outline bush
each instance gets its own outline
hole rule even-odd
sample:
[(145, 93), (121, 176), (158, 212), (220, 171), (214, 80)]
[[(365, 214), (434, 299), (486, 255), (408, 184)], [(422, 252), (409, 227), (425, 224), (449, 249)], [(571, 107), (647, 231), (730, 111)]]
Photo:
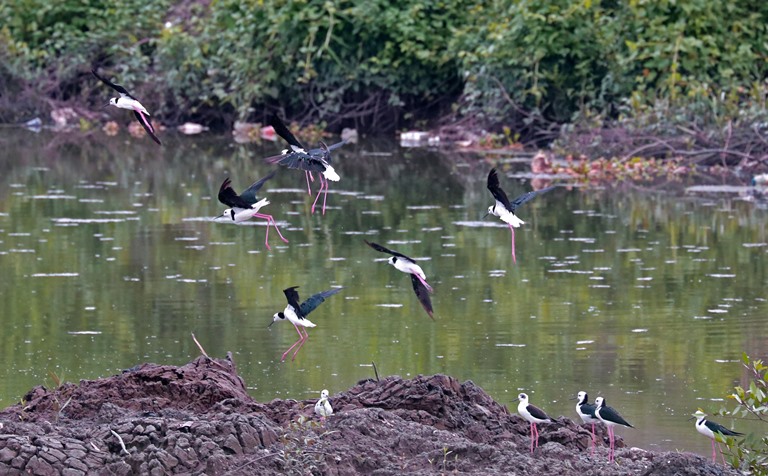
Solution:
[[(728, 398), (735, 400), (738, 404), (732, 411), (722, 408), (718, 414), (735, 418), (757, 420), (768, 425), (768, 381), (765, 376), (768, 368), (761, 360), (751, 361), (747, 355), (743, 353), (742, 362), (748, 373), (750, 380), (748, 389), (737, 386)], [(726, 438), (725, 442), (731, 453), (730, 460), (733, 467), (743, 467), (749, 470), (751, 474), (758, 476), (768, 475), (768, 434), (764, 433), (762, 435), (750, 434), (742, 439)]]

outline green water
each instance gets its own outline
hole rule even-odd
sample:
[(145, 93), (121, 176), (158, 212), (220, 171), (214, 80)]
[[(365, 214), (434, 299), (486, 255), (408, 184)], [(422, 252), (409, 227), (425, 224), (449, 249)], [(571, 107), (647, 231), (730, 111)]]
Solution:
[[(91, 139), (4, 131), (0, 169), (0, 295), (4, 304), (0, 337), (0, 406), (14, 404), (33, 385), (53, 383), (49, 371), (69, 382), (108, 376), (145, 361), (181, 365), (200, 354), (190, 335), (194, 334), (212, 357), (232, 351), (241, 374), (256, 399), (310, 398), (326, 387), (332, 395), (373, 374), (372, 361), (383, 376), (443, 373), (474, 382), (515, 411), (515, 396), (522, 390), (552, 415), (576, 416), (570, 399), (581, 389), (603, 397), (638, 429), (618, 431), (630, 446), (695, 451), (708, 456), (710, 445), (686, 419), (698, 406), (710, 411), (721, 407), (718, 400), (745, 377), (738, 361), (743, 351), (764, 359), (768, 348), (766, 252), (766, 210), (733, 196), (703, 198), (684, 194), (682, 185), (668, 191), (594, 190), (562, 187), (525, 205), (518, 213), (528, 223), (517, 231), (517, 265), (511, 263), (509, 230), (493, 219), (479, 219), (492, 202), (484, 183), (491, 166), (500, 165), (502, 186), (513, 196), (531, 189), (528, 181), (509, 177), (526, 166), (501, 159), (404, 149), (387, 142), (346, 146), (335, 156), (342, 182), (331, 184), (326, 215), (311, 214), (303, 173), (283, 170), (263, 189), (272, 203), (261, 211), (275, 216), (288, 245), (270, 232), (271, 252), (264, 249), (264, 225), (240, 226), (210, 222), (225, 207), (215, 200), (221, 181), (229, 175), (238, 192), (271, 170), (260, 159), (276, 152), (280, 145), (236, 146), (230, 140), (166, 136), (164, 148), (125, 137)], [(346, 287), (309, 316), (317, 325), (294, 362), (279, 363), (280, 356), (297, 338), (295, 330), (285, 321), (267, 328), (273, 314), (286, 306), (282, 289), (296, 284), (303, 296), (337, 286)], [(418, 259), (434, 289), (435, 322), (420, 308), (408, 280), (362, 242), (365, 237)], [(741, 432), (751, 428), (738, 421)]]

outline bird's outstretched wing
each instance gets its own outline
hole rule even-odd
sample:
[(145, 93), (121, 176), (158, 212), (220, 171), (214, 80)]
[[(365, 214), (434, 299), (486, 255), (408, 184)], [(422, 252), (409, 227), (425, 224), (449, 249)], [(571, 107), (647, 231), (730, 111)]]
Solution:
[(496, 169), (492, 168), (488, 176), (487, 183), (487, 187), (495, 199), (499, 202), (508, 210), (513, 211), (513, 209), (505, 192), (501, 189)]
[(433, 310), (431, 302), (429, 295), (429, 291), (415, 274), (411, 274), (411, 279), (414, 291), (419, 301), (431, 319), (432, 318), (434, 320), (433, 314)]
[(372, 248), (377, 251), (389, 254), (398, 257), (402, 258), (413, 263), (417, 261), (409, 257), (400, 253), (389, 249), (376, 243), (368, 241), (364, 239), (365, 243)]
[(267, 175), (255, 182), (243, 192), (240, 196), (244, 201), (250, 205), (257, 202), (257, 198), (256, 193), (261, 189), (265, 182), (274, 177), (277, 171), (272, 171)]
[(302, 318), (305, 316), (301, 311), (299, 303), (299, 293), (295, 290), (300, 286), (294, 286), (285, 289), (283, 291), (286, 297), (288, 304), (293, 307), (298, 317)]
[(301, 304), (300, 309), (302, 315), (305, 316), (312, 312), (315, 309), (327, 298), (341, 291), (344, 288), (335, 288), (315, 294), (310, 297)]
[(135, 99), (123, 86), (115, 84), (103, 77), (96, 73), (95, 69), (92, 69), (92, 74), (98, 79), (122, 95), (124, 95), (130, 98)]
[(284, 166), (288, 168), (320, 173), (324, 171), (326, 168), (321, 161), (312, 157), (306, 153), (296, 152), (289, 152), (289, 153), (271, 157), (264, 159), (269, 163)]
[(299, 142), (296, 138), (282, 121), (275, 113), (269, 118), (269, 123), (274, 129), (276, 133), (292, 146), (297, 148), (304, 149), (303, 145)]
[(557, 186), (551, 186), (543, 189), (529, 192), (521, 195), (514, 199), (511, 203), (511, 208), (507, 208), (511, 211), (514, 212), (516, 208), (531, 200), (537, 196), (552, 190)]
[(244, 202), (236, 193), (231, 186), (231, 180), (227, 177), (223, 182), (220, 187), (218, 194), (218, 200), (222, 203), (230, 207), (247, 208), (251, 205)]
[(150, 121), (149, 117), (139, 111), (133, 110), (134, 114), (139, 123), (141, 124), (147, 133), (158, 145), (163, 145), (159, 139), (155, 134), (155, 130)]

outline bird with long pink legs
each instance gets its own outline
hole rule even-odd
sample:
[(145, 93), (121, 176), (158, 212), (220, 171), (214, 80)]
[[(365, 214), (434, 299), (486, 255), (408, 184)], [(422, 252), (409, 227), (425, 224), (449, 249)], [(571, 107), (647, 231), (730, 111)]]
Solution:
[(294, 286), (285, 289), (283, 291), (287, 300), (287, 305), (283, 312), (275, 313), (268, 327), (277, 322), (283, 320), (288, 320), (294, 327), (299, 335), (299, 339), (286, 350), (282, 355), (281, 362), (284, 362), (289, 352), (295, 348), (291, 361), (293, 361), (297, 354), (308, 338), (308, 333), (306, 328), (317, 326), (305, 317), (318, 307), (327, 298), (341, 291), (343, 288), (335, 288), (312, 295), (307, 300), (300, 304), (299, 292), (295, 290), (299, 287)]
[(591, 424), (592, 434), (591, 453), (589, 454), (593, 455), (595, 450), (596, 445), (595, 424), (600, 423), (601, 422), (595, 414), (596, 405), (588, 403), (588, 394), (583, 391), (579, 391), (576, 397), (570, 400), (578, 399), (576, 407), (577, 414), (585, 424)]
[(284, 166), (288, 168), (303, 170), (307, 181), (308, 194), (311, 194), (310, 180), (314, 181), (313, 173), (317, 173), (320, 184), (317, 195), (312, 205), (311, 210), (313, 214), (320, 195), (323, 194), (322, 214), (324, 215), (326, 207), (327, 194), (329, 186), (329, 181), (339, 181), (340, 177), (331, 164), (331, 151), (344, 145), (346, 140), (329, 146), (320, 141), (320, 148), (306, 150), (303, 146), (276, 114), (269, 119), (269, 124), (274, 128), (275, 132), (289, 144), (290, 148), (283, 150), (281, 154), (265, 159), (267, 162)]
[(541, 409), (529, 403), (527, 394), (521, 392), (518, 396), (519, 401), (518, 408), (518, 413), (526, 420), (530, 423), (530, 429), (531, 441), (530, 452), (534, 453), (534, 446), (538, 449), (539, 432), (538, 434), (537, 423), (553, 423), (554, 421)]
[(222, 203), (230, 207), (217, 217), (214, 218), (215, 221), (230, 221), (234, 223), (239, 223), (254, 218), (259, 218), (267, 220), (265, 241), (265, 245), (268, 250), (271, 250), (268, 240), (270, 223), (274, 227), (283, 242), (288, 243), (288, 240), (283, 237), (272, 215), (259, 213), (259, 210), (270, 203), (266, 198), (259, 200), (256, 194), (262, 187), (266, 181), (272, 178), (277, 173), (274, 171), (254, 183), (247, 189), (239, 195), (234, 190), (231, 186), (231, 180), (226, 178), (220, 187), (218, 195), (218, 200)]
[(595, 400), (596, 407), (595, 412), (596, 417), (606, 425), (608, 430), (610, 447), (609, 452), (609, 462), (615, 461), (615, 442), (614, 427), (618, 425), (630, 428), (634, 428), (631, 424), (624, 419), (615, 409), (606, 405), (605, 399), (602, 397), (597, 397)]
[(429, 316), (434, 320), (432, 303), (429, 294), (433, 292), (433, 288), (427, 283), (425, 273), (415, 260), (403, 254), (385, 247), (376, 243), (363, 240), (366, 244), (375, 250), (384, 253), (393, 255), (386, 261), (398, 270), (402, 272), (410, 275), (414, 292), (418, 300)]
[(104, 107), (111, 105), (119, 108), (132, 110), (138, 122), (140, 123), (147, 133), (158, 145), (163, 145), (156, 135), (155, 130), (149, 118), (150, 114), (144, 106), (122, 86), (114, 83), (101, 76), (92, 69), (92, 74), (98, 79), (121, 95), (117, 98), (111, 98), (108, 103)]
[(537, 196), (556, 188), (556, 186), (547, 187), (540, 190), (531, 191), (519, 196), (510, 202), (506, 194), (500, 186), (498, 175), (494, 167), (488, 175), (487, 186), (495, 200), (495, 204), (489, 207), (485, 216), (490, 214), (500, 218), (503, 222), (507, 223), (511, 232), (511, 246), (513, 262), (516, 263), (515, 242), (515, 234), (514, 229), (526, 223), (515, 214), (516, 209)]
[[(711, 440), (712, 444), (712, 460), (713, 464), (716, 463), (716, 456), (715, 443), (717, 439), (718, 450), (720, 448), (719, 443), (723, 440), (725, 436), (735, 437), (738, 436), (743, 436), (743, 434), (738, 432), (733, 431), (717, 423), (710, 421), (705, 418), (707, 415), (700, 409), (698, 409), (689, 420), (695, 419), (697, 420), (695, 424), (697, 431)], [(722, 461), (724, 465), (726, 464), (722, 450), (720, 450)]]

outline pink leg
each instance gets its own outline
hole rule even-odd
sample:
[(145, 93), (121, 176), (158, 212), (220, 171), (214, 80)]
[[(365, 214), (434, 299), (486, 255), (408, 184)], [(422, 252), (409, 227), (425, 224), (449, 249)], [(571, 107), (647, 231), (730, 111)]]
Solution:
[(615, 433), (614, 435), (613, 427), (609, 427), (609, 431), (610, 447), (609, 461), (615, 461)]
[(272, 224), (283, 242), (288, 243), (289, 241), (283, 237), (277, 226), (275, 221), (272, 215), (261, 214), (256, 212), (253, 217), (264, 219), (267, 221), (267, 228), (265, 242), (267, 249), (271, 249), (268, 244), (268, 239), (269, 225)]
[[(717, 442), (718, 451), (720, 452), (722, 461), (724, 466), (726, 466), (726, 461), (725, 463), (724, 455), (722, 451), (722, 449), (719, 442)], [(713, 441), (714, 443), (714, 440)]]
[(326, 178), (325, 183), (325, 188), (323, 205), (322, 212), (323, 216), (325, 213), (326, 205), (327, 193), (329, 186), (328, 180)]
[(306, 329), (304, 329), (304, 334), (302, 338), (301, 343), (296, 349), (292, 357), (293, 362), (298, 352), (304, 344), (308, 338), (308, 333)]
[(591, 455), (594, 455), (596, 444), (595, 426), (594, 422), (591, 426), (592, 426), (592, 446)]
[(320, 177), (320, 187), (319, 187), (317, 195), (312, 205), (311, 209), (311, 213), (314, 214), (316, 204), (322, 191), (323, 187), (323, 178), (321, 174)]
[(315, 180), (309, 171), (305, 171), (305, 175), (307, 183), (308, 190), (308, 194), (311, 195), (310, 178), (313, 182)]
[(530, 436), (531, 440), (530, 445), (530, 452), (533, 453), (534, 447), (534, 446), (535, 424), (531, 422), (530, 425)]
[(298, 344), (304, 340), (304, 336), (303, 335), (297, 326), (294, 323), (294, 327), (299, 334), (300, 338), (300, 339), (293, 344), (281, 357), (281, 361), (282, 363), (285, 359), (288, 353)]
[(513, 261), (516, 265), (515, 245), (515, 235), (514, 228), (511, 224), (509, 226), (511, 233), (511, 249)]

